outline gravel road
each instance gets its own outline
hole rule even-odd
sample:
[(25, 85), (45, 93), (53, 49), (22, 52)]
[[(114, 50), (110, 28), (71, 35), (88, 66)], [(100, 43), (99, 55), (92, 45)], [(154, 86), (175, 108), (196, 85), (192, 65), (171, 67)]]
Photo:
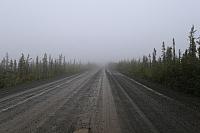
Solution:
[(195, 110), (180, 101), (175, 100), (175, 99), (160, 93), (144, 85), (117, 72), (113, 72), (107, 71), (107, 74), (112, 87), (112, 92), (115, 100), (117, 112), (119, 118), (119, 122), (121, 129), (122, 133), (200, 133), (200, 114), (199, 110)]
[(0, 133), (72, 133), (76, 130), (84, 128), (89, 129), (89, 133), (169, 133), (196, 133), (200, 132), (200, 115), (199, 111), (189, 108), (184, 104), (176, 100), (149, 88), (119, 73), (103, 69), (96, 70), (93, 70), (61, 79), (56, 81), (18, 92), (7, 96), (0, 99)]

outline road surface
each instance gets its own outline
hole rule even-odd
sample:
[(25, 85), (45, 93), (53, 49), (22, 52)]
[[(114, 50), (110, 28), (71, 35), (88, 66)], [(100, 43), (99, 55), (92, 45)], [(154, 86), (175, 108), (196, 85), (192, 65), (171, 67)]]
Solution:
[(79, 129), (86, 129), (91, 133), (196, 133), (200, 132), (200, 115), (199, 111), (190, 108), (181, 102), (169, 97), (143, 85), (117, 72), (110, 71), (110, 70), (101, 69), (99, 70), (94, 70), (68, 77), (24, 91), (9, 95), (0, 99), (0, 133), (72, 133)]

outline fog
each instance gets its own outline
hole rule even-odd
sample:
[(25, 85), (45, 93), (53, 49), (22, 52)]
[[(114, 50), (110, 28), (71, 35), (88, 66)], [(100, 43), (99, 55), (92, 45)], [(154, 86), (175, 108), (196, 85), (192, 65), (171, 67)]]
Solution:
[(160, 49), (162, 41), (166, 41), (167, 45), (171, 45), (172, 39), (174, 36), (178, 48), (183, 49), (187, 47), (188, 40), (187, 39), (188, 33), (192, 25), (195, 25), (197, 29), (200, 29), (200, 21), (199, 10), (200, 0), (0, 0), (0, 56), (3, 57), (7, 51), (11, 57), (15, 57), (20, 56), (21, 53), (29, 54), (33, 57), (37, 55), (41, 55), (46, 52), (55, 56), (61, 53), (68, 58), (75, 58), (84, 62), (89, 61), (104, 63), (110, 61), (116, 61), (122, 59), (126, 59), (134, 57), (137, 58), (145, 54), (151, 53), (153, 48)]

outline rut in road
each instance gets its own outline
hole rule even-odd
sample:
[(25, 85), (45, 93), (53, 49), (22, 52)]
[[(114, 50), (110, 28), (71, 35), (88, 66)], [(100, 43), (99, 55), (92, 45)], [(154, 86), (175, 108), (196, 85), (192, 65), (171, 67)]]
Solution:
[(97, 72), (92, 78), (91, 77), (87, 83), (80, 87), (80, 89), (63, 104), (63, 106), (56, 111), (54, 115), (48, 118), (46, 122), (39, 127), (37, 132), (64, 132), (62, 131), (70, 132), (74, 131), (76, 129), (84, 127), (86, 128), (90, 128), (90, 123), (96, 108), (96, 104), (99, 97), (99, 92), (101, 88), (98, 85), (100, 78), (100, 72)]
[(36, 87), (32, 89), (17, 93), (17, 94), (10, 95), (7, 97), (0, 99), (0, 113), (3, 112), (4, 112), (12, 108), (34, 98), (38, 97), (43, 94), (54, 90), (57, 89), (58, 92), (58, 88), (59, 90), (61, 86), (63, 87), (67, 85), (69, 83), (76, 79), (76, 80), (82, 77), (80, 76), (84, 76), (84, 74), (77, 74), (57, 81)]
[(163, 95), (162, 95), (157, 92), (149, 90), (151, 89), (146, 89), (143, 85), (139, 84), (127, 77), (117, 72), (113, 71), (106, 71), (110, 82), (117, 109), (117, 111), (120, 123), (121, 129), (124, 133), (131, 133), (129, 132), (138, 133), (148, 133), (152, 132), (167, 133), (196, 133), (200, 131), (200, 112), (187, 107), (186, 104), (181, 103), (181, 102)]
[[(30, 100), (25, 103), (15, 107), (15, 108), (7, 110), (6, 112), (2, 112), (0, 115), (0, 131), (3, 132), (34, 132), (36, 129), (39, 122), (43, 121), (60, 106), (62, 105), (63, 97), (70, 94), (68, 93), (75, 90), (73, 88), (69, 89), (64, 89), (63, 91), (63, 87), (68, 87), (73, 86), (73, 83), (69, 84), (67, 83), (65, 84), (64, 84), (59, 87), (57, 87), (47, 93), (44, 94), (36, 98)], [(75, 80), (81, 83), (86, 79), (80, 79)]]

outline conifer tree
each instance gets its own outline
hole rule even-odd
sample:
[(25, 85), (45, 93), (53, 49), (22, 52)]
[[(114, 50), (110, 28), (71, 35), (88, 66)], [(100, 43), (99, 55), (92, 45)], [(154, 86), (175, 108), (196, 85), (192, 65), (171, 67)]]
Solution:
[(13, 69), (14, 73), (17, 73), (17, 62), (18, 61), (14, 60), (14, 67), (13, 65), (14, 68)]
[(152, 60), (153, 66), (156, 62), (156, 49), (154, 48), (152, 56)]
[(163, 40), (162, 47), (162, 59), (165, 64), (166, 58), (166, 50), (164, 41)]
[(189, 36), (190, 45), (189, 46), (189, 56), (194, 59), (196, 58), (196, 47), (195, 38), (195, 34), (196, 30), (195, 30), (194, 26), (192, 26)]
[(11, 58), (9, 68), (12, 73), (14, 69), (13, 68), (13, 64), (14, 66), (13, 61)]
[(197, 52), (198, 50), (198, 57), (200, 61), (200, 37), (196, 38), (199, 39), (195, 42), (198, 44)]
[(23, 81), (24, 80), (25, 72), (25, 58), (23, 52), (21, 56), (22, 57), (20, 57), (18, 65), (19, 79)]
[(151, 67), (151, 55), (150, 53), (148, 57), (149, 59), (149, 67)]
[(173, 59), (175, 65), (176, 58), (175, 45), (175, 39), (173, 37)]
[(48, 63), (47, 58), (47, 54), (45, 52), (43, 59), (42, 58), (43, 63), (42, 61), (43, 66), (42, 73), (43, 73), (43, 77), (46, 78), (48, 77), (48, 66), (47, 68)]
[(169, 62), (170, 64), (173, 58), (172, 49), (172, 47), (167, 47), (166, 54), (166, 60), (168, 64), (166, 65), (169, 65)]
[(181, 63), (181, 50), (179, 48), (179, 55), (178, 60), (179, 58), (179, 63)]
[(6, 55), (5, 60), (6, 58), (5, 62), (6, 60), (5, 65), (5, 69), (8, 70), (9, 68), (9, 56), (7, 52)]

